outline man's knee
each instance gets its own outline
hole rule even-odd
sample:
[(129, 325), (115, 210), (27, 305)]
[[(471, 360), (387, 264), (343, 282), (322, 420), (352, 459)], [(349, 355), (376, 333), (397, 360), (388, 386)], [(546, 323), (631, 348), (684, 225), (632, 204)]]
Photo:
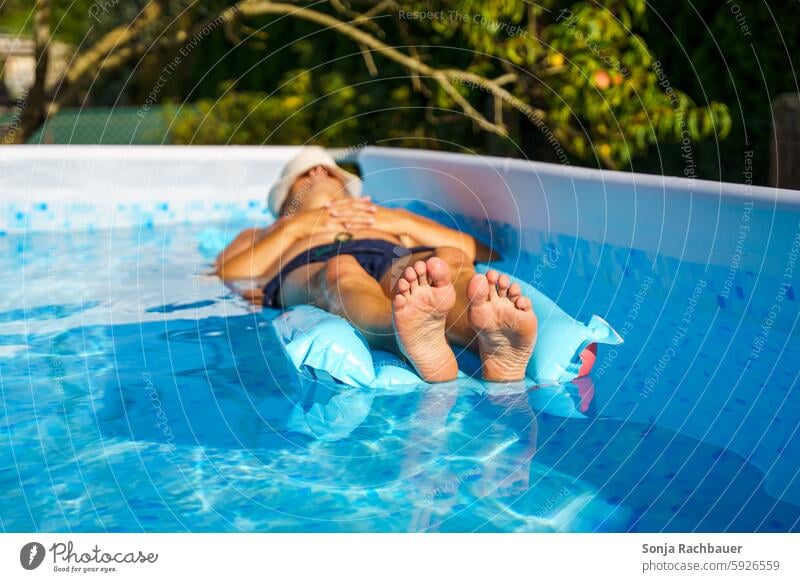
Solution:
[(343, 295), (347, 295), (351, 291), (363, 291), (364, 280), (361, 275), (366, 275), (362, 267), (355, 258), (349, 255), (339, 255), (328, 260), (319, 274), (321, 278), (320, 292), (314, 297), (314, 305), (335, 314), (345, 317), (349, 316), (343, 304)]
[(324, 271), (325, 283), (328, 288), (334, 287), (338, 287), (347, 282), (349, 275), (353, 275), (357, 271), (361, 269), (360, 265), (356, 259), (349, 255), (339, 255), (328, 260), (325, 265)]
[(314, 277), (314, 292), (310, 294), (311, 303), (316, 306), (332, 313), (338, 313), (341, 302), (339, 296), (343, 285), (348, 279), (347, 274), (352, 268), (350, 264), (352, 256), (340, 255), (327, 260)]

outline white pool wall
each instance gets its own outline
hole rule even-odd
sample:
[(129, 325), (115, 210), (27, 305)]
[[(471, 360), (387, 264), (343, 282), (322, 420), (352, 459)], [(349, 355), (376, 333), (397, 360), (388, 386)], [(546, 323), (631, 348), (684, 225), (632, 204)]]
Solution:
[(300, 147), (178, 146), (29, 146), (0, 146), (0, 230), (9, 233), (96, 228), (120, 228), (145, 223), (161, 224), (183, 222), (242, 220), (263, 220), (266, 213), (264, 202), (270, 185), (279, 174), (285, 162), (297, 152)]
[[(524, 238), (540, 230), (550, 235), (566, 235), (705, 264), (726, 265), (735, 257), (740, 269), (777, 273), (786, 265), (786, 248), (800, 231), (800, 191), (592, 169), (514, 159), (368, 146), (353, 156), (362, 169), (366, 192), (380, 202), (424, 201), (447, 212), (502, 223), (522, 232), (522, 239), (510, 242), (529, 251), (538, 242)], [(266, 194), (287, 160), (297, 152), (299, 146), (30, 146), (0, 146), (0, 232), (19, 233), (30, 231), (119, 228), (146, 223), (267, 221), (269, 217), (264, 205)], [(496, 237), (487, 227), (483, 234), (504, 253), (515, 253), (508, 240)]]
[[(552, 235), (566, 235), (625, 248), (632, 248), (699, 263), (726, 265), (739, 249), (741, 256), (740, 268), (758, 270), (764, 258), (766, 270), (778, 270), (784, 267), (787, 246), (800, 231), (800, 191), (623, 172), (605, 171), (514, 159), (389, 148), (367, 147), (357, 156), (365, 181), (365, 192), (380, 202), (424, 200), (447, 212), (504, 223), (523, 231), (522, 248), (527, 248), (534, 242), (524, 240), (524, 232), (542, 231)], [(502, 248), (504, 240), (493, 240), (503, 253), (512, 253), (518, 249)], [(484, 237), (492, 235), (487, 228)]]

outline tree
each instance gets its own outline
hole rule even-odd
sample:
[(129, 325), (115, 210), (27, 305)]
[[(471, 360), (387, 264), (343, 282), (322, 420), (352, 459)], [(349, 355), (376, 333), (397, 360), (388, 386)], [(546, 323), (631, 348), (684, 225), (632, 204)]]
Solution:
[(50, 0), (36, 0), (33, 18), (33, 33), (36, 61), (34, 82), (28, 94), (27, 105), (23, 110), (21, 115), (19, 137), (31, 135), (45, 120), (47, 108), (45, 90), (45, 81), (48, 69), (49, 59), (49, 53), (48, 46), (51, 40), (50, 27), (50, 21), (51, 11)]
[[(259, 64), (276, 72), (262, 91), (238, 91), (236, 77), (223, 87), (219, 97), (170, 110), (174, 141), (198, 143), (270, 143), (345, 139), (351, 144), (386, 135), (429, 141), (432, 137), (470, 145), (479, 136), (493, 135), (492, 148), (520, 154), (535, 149), (567, 164), (571, 157), (596, 159), (609, 168), (625, 167), (633, 156), (660, 141), (689, 141), (726, 134), (730, 122), (726, 107), (718, 102), (699, 107), (670, 83), (635, 29), (643, 22), (645, 0), (611, 0), (602, 7), (590, 2), (567, 3), (551, 0), (530, 4), (519, 0), (367, 1), (332, 0), (326, 3), (295, 3), (260, 0), (197, 2), (186, 0), (160, 0), (146, 3), (133, 18), (116, 26), (79, 51), (49, 103), (45, 115), (67, 105), (81, 104), (92, 91), (97, 77), (124, 66), (136, 70), (146, 61), (161, 71), (190, 47), (203, 42), (219, 28), (233, 47), (261, 45), (260, 53), (281, 55)], [(301, 35), (290, 42), (297, 58), (287, 58), (287, 47), (269, 44), (289, 22), (313, 38), (310, 50)], [(359, 123), (356, 116), (371, 116), (377, 122)], [(326, 49), (332, 46), (337, 58), (333, 64)]]

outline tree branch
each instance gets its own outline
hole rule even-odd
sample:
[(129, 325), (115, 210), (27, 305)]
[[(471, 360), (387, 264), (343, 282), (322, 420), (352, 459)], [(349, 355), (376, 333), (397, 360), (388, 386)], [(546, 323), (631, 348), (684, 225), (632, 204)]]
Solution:
[(378, 70), (371, 53), (367, 48), (362, 45), (359, 45), (359, 49), (364, 59), (366, 65), (369, 72), (372, 77), (376, 77), (378, 74)]
[(49, 64), (49, 45), (51, 40), (50, 21), (51, 11), (50, 0), (36, 0), (33, 18), (33, 30), (36, 61), (34, 82), (25, 99), (26, 105), (20, 116), (19, 130), (4, 139), (4, 143), (24, 143), (46, 119), (46, 108), (45, 85), (47, 72)]
[(244, 0), (236, 5), (243, 16), (284, 15), (308, 21), (333, 29), (337, 32), (419, 74), (436, 79), (467, 115), (473, 118), (483, 129), (505, 137), (508, 133), (505, 127), (491, 122), (472, 107), (467, 100), (454, 89), (453, 83), (460, 82), (481, 87), (509, 106), (521, 112), (537, 126), (543, 125), (546, 117), (544, 111), (532, 107), (504, 89), (502, 85), (516, 80), (516, 75), (509, 73), (494, 81), (470, 72), (456, 69), (437, 69), (386, 44), (363, 30), (327, 14), (315, 10), (286, 3), (273, 2), (266, 0)]
[[(75, 98), (86, 80), (96, 78), (102, 71), (111, 70), (123, 65), (136, 57), (140, 57), (154, 47), (156, 43), (149, 45), (135, 43), (140, 33), (160, 23), (163, 13), (160, 0), (150, 2), (131, 23), (117, 27), (105, 35), (94, 45), (73, 62), (64, 75), (62, 82), (65, 88), (56, 96), (50, 107), (50, 114), (55, 114), (62, 106)], [(185, 41), (211, 22), (218, 18), (227, 23), (233, 22), (238, 11), (235, 5), (225, 10), (218, 16), (208, 18), (194, 26), (191, 30), (180, 29), (169, 39), (159, 38), (159, 44), (163, 47), (175, 46)]]
[(449, 79), (443, 74), (436, 74), (435, 78), (451, 98), (459, 105), (466, 115), (470, 117), (481, 127), (486, 130), (504, 137), (508, 135), (506, 128), (501, 125), (495, 124), (489, 121), (474, 108), (453, 86)]
[(351, 18), (351, 24), (358, 26), (363, 24), (371, 29), (373, 33), (382, 37), (385, 35), (384, 31), (371, 19), (388, 7), (392, 7), (396, 5), (394, 0), (385, 0), (377, 4), (364, 13), (360, 13), (344, 5), (341, 0), (330, 0), (331, 4), (336, 11)]
[[(492, 80), (468, 71), (450, 68), (444, 69), (428, 66), (411, 46), (410, 55), (388, 45), (357, 26), (370, 22), (371, 17), (396, 4), (393, 0), (383, 0), (349, 24), (325, 13), (285, 2), (274, 2), (267, 0), (244, 0), (227, 8), (213, 19), (232, 25), (238, 17), (252, 17), (266, 15), (282, 15), (310, 22), (328, 28), (353, 40), (359, 48), (372, 75), (378, 74), (371, 53), (377, 53), (409, 70), (415, 86), (423, 90), (425, 86), (420, 81), (421, 76), (434, 79), (465, 113), (482, 129), (505, 137), (509, 134), (502, 121), (502, 108), (504, 104), (523, 113), (529, 120), (540, 128), (545, 122), (545, 112), (532, 107), (505, 89), (504, 85), (517, 81), (517, 75), (511, 71)], [(94, 79), (102, 71), (116, 68), (145, 53), (153, 47), (136, 43), (142, 33), (158, 24), (164, 15), (161, 0), (152, 0), (131, 23), (119, 26), (110, 31), (91, 47), (77, 55), (65, 72), (60, 84), (61, 90), (51, 101), (49, 109), (43, 106), (45, 115), (31, 122), (30, 132), (18, 132), (23, 141), (46, 119), (46, 115), (56, 113), (63, 105), (73, 100), (88, 79)], [(472, 106), (468, 100), (455, 88), (458, 83), (472, 87), (479, 87), (493, 96), (495, 104), (495, 123), (489, 120)], [(167, 40), (159, 39), (162, 46), (171, 46), (186, 40), (191, 33), (208, 24), (209, 19), (188, 31), (183, 29)], [(50, 0), (37, 0), (37, 5), (49, 7)], [(347, 10), (341, 3), (340, 8)]]
[(159, 19), (162, 13), (160, 4), (156, 2), (150, 2), (138, 15), (133, 22), (118, 26), (106, 34), (95, 44), (77, 57), (68, 68), (64, 75), (64, 81), (70, 85), (74, 85), (86, 75), (95, 73), (102, 60), (109, 56), (112, 52), (136, 39), (139, 34)]

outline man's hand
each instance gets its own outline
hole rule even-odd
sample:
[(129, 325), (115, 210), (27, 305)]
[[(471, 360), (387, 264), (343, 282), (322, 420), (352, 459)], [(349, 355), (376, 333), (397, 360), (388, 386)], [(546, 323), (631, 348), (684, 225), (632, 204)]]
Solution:
[(375, 217), (374, 228), (386, 231), (399, 236), (403, 241), (405, 237), (410, 237), (414, 240), (415, 244), (433, 247), (453, 247), (463, 251), (470, 260), (487, 261), (496, 256), (490, 249), (465, 232), (447, 227), (434, 221), (404, 209), (397, 209), (375, 206)]
[(300, 238), (323, 234), (335, 234), (339, 232), (356, 230), (370, 227), (374, 225), (377, 206), (367, 198), (344, 198), (328, 204), (323, 208), (302, 212), (290, 217), (284, 218), (291, 227), (295, 237)]
[(325, 236), (332, 237), (341, 232), (349, 232), (374, 226), (377, 207), (367, 198), (352, 198), (348, 197), (331, 202), (319, 209), (285, 215), (264, 231), (257, 233), (251, 231), (242, 236), (250, 243), (233, 257), (227, 252), (223, 253), (217, 263), (217, 273), (224, 279), (228, 280), (260, 277), (271, 278), (280, 271), (281, 257), (296, 243), (311, 236)]
[(373, 204), (373, 210), (375, 218), (374, 225), (378, 229), (386, 231), (396, 235), (412, 231), (414, 226), (412, 215), (408, 211), (401, 209), (389, 208)]

